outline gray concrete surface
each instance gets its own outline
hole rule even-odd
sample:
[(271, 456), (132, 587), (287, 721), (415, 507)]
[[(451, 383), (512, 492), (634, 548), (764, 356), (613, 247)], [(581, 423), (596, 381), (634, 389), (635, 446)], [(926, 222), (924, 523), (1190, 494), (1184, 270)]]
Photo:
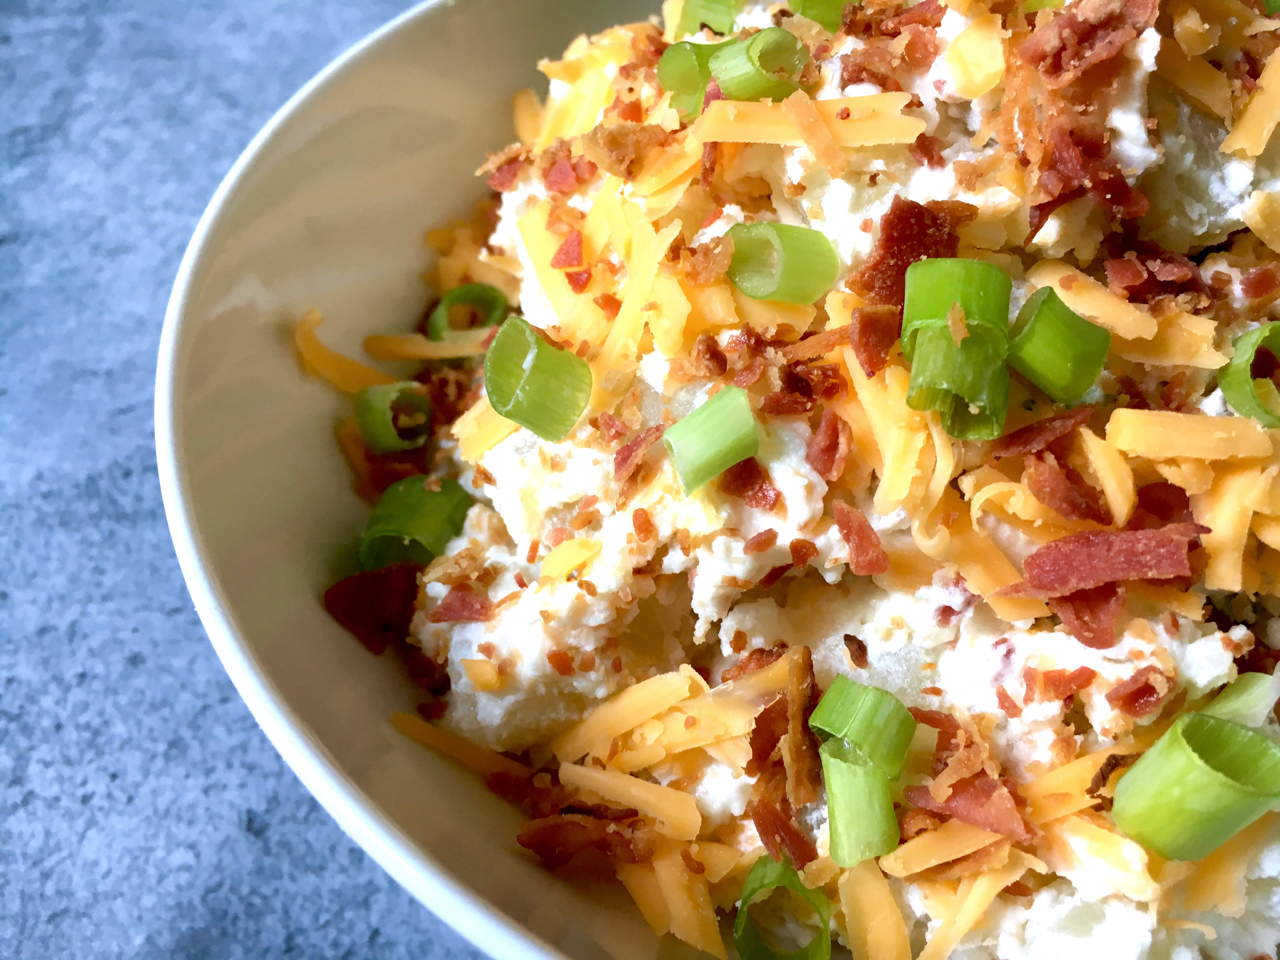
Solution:
[(165, 302), (184, 246), (208, 197), (246, 142), (286, 97), (336, 54), (405, 7), (395, 0), (234, 0), (71, 2), (0, 0), (0, 958), (413, 957), (422, 960), (473, 958), (479, 955), (399, 888), (335, 826), (276, 755), (227, 680), (196, 618), (170, 545), (157, 484), (152, 432), (153, 368)]

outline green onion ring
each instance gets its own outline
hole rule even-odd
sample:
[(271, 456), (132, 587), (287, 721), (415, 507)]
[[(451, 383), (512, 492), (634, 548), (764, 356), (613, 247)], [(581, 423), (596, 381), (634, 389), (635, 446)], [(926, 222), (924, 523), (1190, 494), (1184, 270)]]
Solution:
[(507, 317), (509, 310), (508, 298), (496, 287), (482, 283), (470, 283), (455, 288), (445, 293), (427, 318), (426, 335), (430, 340), (441, 340), (454, 329), (450, 321), (451, 307), (464, 306), (474, 309), (480, 316), (480, 321), (472, 326), (485, 327), (498, 325)]
[(737, 13), (742, 4), (740, 0), (684, 0), (676, 32), (677, 39), (698, 33), (704, 24), (720, 35), (728, 34), (733, 30)]
[(745, 295), (754, 299), (771, 300), (800, 304), (812, 304), (831, 289), (838, 275), (839, 259), (826, 235), (809, 228), (772, 222), (760, 222), (752, 224), (735, 224), (727, 233), (733, 244), (733, 253), (727, 275), (735, 287)]
[(490, 403), (499, 414), (527, 428), (544, 440), (559, 441), (570, 431), (585, 409), (592, 393), (593, 380), (591, 370), (586, 361), (570, 352), (547, 342), (520, 316), (512, 316), (505, 321), (495, 337), (486, 355), (484, 367), (485, 387)]
[(732, 41), (716, 44), (705, 44), (683, 41), (670, 45), (658, 60), (657, 73), (660, 87), (671, 94), (671, 105), (675, 107), (683, 121), (687, 122), (698, 116), (702, 110), (707, 86), (711, 76), (709, 62), (712, 55), (721, 48), (729, 45)]
[[(402, 381), (392, 384), (371, 386), (357, 393), (353, 399), (353, 410), (360, 433), (368, 449), (375, 454), (385, 454), (419, 448), (430, 439), (432, 406), (424, 385), (413, 381)], [(399, 421), (407, 413), (417, 422), (407, 424)]]
[(900, 829), (894, 811), (890, 779), (880, 767), (870, 762), (854, 747), (842, 739), (830, 739), (820, 747), (820, 751), (828, 814), (830, 855), (838, 866), (851, 867), (867, 859), (892, 852), (899, 845)]
[(461, 485), (450, 479), (436, 480), (418, 475), (397, 482), (386, 489), (370, 514), (357, 551), (362, 570), (372, 570), (395, 563), (408, 561), (425, 565), (444, 551), (449, 541), (460, 532), (473, 500)]
[(1023, 305), (1011, 329), (1008, 361), (1011, 366), (1057, 403), (1066, 405), (1078, 403), (1098, 378), (1106, 361), (1111, 339), (1109, 331), (1088, 321), (1068, 308), (1051, 286), (1035, 290)]
[(779, 27), (768, 27), (745, 40), (738, 41), (716, 52), (710, 59), (709, 68), (724, 97), (729, 100), (754, 101), (765, 99), (780, 100), (799, 89), (799, 78), (810, 57), (806, 45), (789, 32)]
[(1218, 372), (1218, 383), (1227, 402), (1236, 413), (1254, 419), (1266, 428), (1280, 427), (1280, 398), (1271, 380), (1253, 380), (1251, 368), (1258, 350), (1264, 347), (1280, 358), (1280, 322), (1272, 321), (1239, 336), (1234, 342), (1234, 355), (1227, 365)]
[(1247, 727), (1261, 727), (1273, 710), (1280, 694), (1280, 677), (1262, 673), (1244, 673), (1228, 684), (1201, 713), (1238, 723)]
[(663, 432), (663, 440), (686, 494), (690, 494), (732, 466), (758, 453), (759, 441), (748, 393), (740, 387), (726, 386), (699, 407)]
[(892, 694), (883, 689), (856, 682), (838, 673), (809, 718), (809, 726), (821, 736), (843, 739), (858, 751), (859, 755), (876, 766), (891, 780), (900, 777), (905, 757), (918, 724), (905, 706)]
[(839, 31), (842, 25), (845, 0), (792, 0), (790, 5), (795, 13), (816, 22), (826, 30), (832, 33)]

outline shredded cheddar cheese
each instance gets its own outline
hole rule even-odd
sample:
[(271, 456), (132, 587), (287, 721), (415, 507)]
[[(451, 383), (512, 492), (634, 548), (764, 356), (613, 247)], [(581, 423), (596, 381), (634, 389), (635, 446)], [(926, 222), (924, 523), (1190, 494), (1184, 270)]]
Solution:
[(884, 876), (872, 860), (867, 860), (843, 872), (838, 881), (839, 897), (850, 947), (855, 957), (875, 958), (875, 960), (911, 960), (911, 949), (905, 921)]
[(1004, 77), (1005, 61), (1003, 45), (1004, 34), (1000, 14), (986, 13), (973, 19), (949, 45), (944, 55), (958, 93), (965, 98), (974, 99), (992, 90)]
[(594, 767), (566, 764), (559, 768), (560, 781), (567, 786), (592, 792), (609, 801), (635, 809), (645, 816), (653, 818), (657, 829), (668, 837), (679, 840), (695, 840), (702, 823), (694, 797), (690, 794), (615, 771), (598, 769)]
[(1157, 321), (1150, 313), (1111, 292), (1106, 286), (1067, 264), (1057, 261), (1043, 261), (1027, 272), (1027, 280), (1036, 287), (1051, 286), (1067, 306), (1087, 319), (1107, 329), (1117, 336), (1130, 340), (1149, 339), (1157, 334)]
[(1106, 427), (1106, 440), (1125, 454), (1156, 460), (1173, 460), (1193, 451), (1197, 459), (1210, 460), (1265, 457), (1272, 453), (1272, 445), (1265, 431), (1254, 421), (1240, 417), (1214, 417), (1176, 412), (1121, 408), (1113, 411)]
[(494, 773), (504, 773), (524, 779), (532, 775), (531, 769), (496, 752), (479, 746), (464, 738), (441, 727), (429, 723), (414, 715), (396, 712), (391, 718), (392, 724), (399, 732), (420, 744), (457, 761), (482, 776), (487, 776)]
[(518, 424), (499, 415), (493, 408), (486, 397), (479, 400), (451, 425), (451, 432), (458, 442), (458, 455), (463, 461), (475, 465), (486, 452), (520, 429)]
[(541, 576), (556, 579), (563, 579), (571, 572), (582, 567), (599, 553), (602, 548), (600, 540), (578, 537), (562, 542), (543, 558), (541, 565)]
[(344, 393), (353, 394), (371, 386), (395, 383), (397, 378), (376, 370), (331, 350), (322, 344), (315, 332), (325, 318), (313, 307), (300, 318), (294, 329), (294, 341), (303, 367), (310, 375), (327, 380)]
[(1270, 248), (1274, 251), (1280, 252), (1280, 191), (1254, 191), (1243, 212), (1243, 218), (1248, 227)]
[(1000, 839), (1000, 835), (953, 818), (934, 830), (927, 831), (901, 845), (891, 853), (881, 857), (879, 861), (880, 869), (890, 876), (903, 878), (973, 853)]
[[(913, 142), (925, 129), (924, 120), (900, 115), (911, 96), (903, 93), (884, 93), (859, 97), (816, 100), (813, 105), (836, 143), (843, 147), (860, 147), (881, 144), (904, 144)], [(692, 130), (698, 142), (765, 143), (796, 146), (805, 143), (804, 136), (782, 104), (720, 100), (709, 104)], [(845, 110), (849, 112), (844, 118), (836, 116)]]
[(1258, 80), (1258, 88), (1251, 96), (1243, 112), (1219, 148), (1224, 153), (1240, 153), (1250, 157), (1257, 157), (1264, 151), (1280, 118), (1280, 57), (1269, 57)]
[(1225, 120), (1231, 119), (1231, 91), (1229, 79), (1200, 55), (1188, 55), (1178, 41), (1163, 37), (1157, 60), (1157, 72), (1164, 79), (1185, 93), (1213, 113)]

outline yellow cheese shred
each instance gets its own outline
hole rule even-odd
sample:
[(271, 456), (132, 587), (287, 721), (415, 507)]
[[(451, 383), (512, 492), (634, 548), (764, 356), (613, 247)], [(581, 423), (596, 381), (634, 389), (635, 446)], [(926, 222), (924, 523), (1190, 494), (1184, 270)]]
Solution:
[(890, 876), (903, 878), (970, 854), (1000, 839), (1000, 835), (953, 818), (936, 829), (925, 832), (901, 845), (891, 853), (881, 857), (879, 861), (880, 869)]
[(307, 373), (317, 378), (324, 379), (344, 393), (353, 394), (371, 386), (395, 383), (397, 378), (367, 366), (328, 348), (320, 341), (315, 331), (324, 321), (322, 314), (314, 307), (304, 313), (294, 328), (294, 338), (300, 361)]
[(1092, 753), (1075, 759), (1044, 774), (1031, 782), (1020, 786), (1020, 792), (1027, 801), (1026, 817), (1033, 825), (1042, 825), (1053, 820), (1085, 809), (1097, 803), (1096, 798), (1089, 797), (1085, 792), (1109, 755), (1120, 753), (1131, 753), (1146, 746), (1146, 738), (1135, 741)]
[(841, 177), (848, 168), (848, 159), (815, 106), (814, 102), (805, 91), (798, 90), (782, 101), (781, 106), (784, 113), (789, 118), (807, 147), (832, 178)]
[(589, 752), (606, 752), (610, 741), (647, 720), (654, 718), (690, 695), (690, 678), (682, 671), (674, 671), (647, 679), (618, 693), (598, 706), (576, 724), (552, 741), (551, 749), (561, 763), (574, 763)]
[(1201, 535), (1201, 542), (1209, 558), (1204, 575), (1205, 588), (1239, 591), (1242, 585), (1243, 556), (1254, 510), (1258, 506), (1276, 473), (1276, 468), (1243, 467), (1219, 471), (1209, 492), (1190, 497), (1192, 510), (1197, 522), (1209, 527), (1210, 531)]
[(539, 138), (543, 123), (543, 107), (535, 91), (531, 89), (525, 89), (516, 93), (513, 99), (513, 117), (516, 134), (522, 144), (532, 147)]
[(867, 860), (841, 873), (838, 883), (841, 910), (844, 915), (848, 941), (853, 956), (878, 960), (911, 960), (911, 949), (905, 921), (883, 874), (873, 860)]
[[(904, 93), (885, 93), (859, 97), (814, 100), (814, 107), (836, 142), (843, 147), (861, 147), (882, 144), (909, 144), (925, 131), (925, 121), (904, 116), (900, 113), (911, 97)], [(781, 104), (724, 100), (718, 100), (709, 104), (693, 128), (693, 135), (699, 142), (760, 143), (798, 146), (805, 142), (801, 132)]]
[(1091, 471), (1101, 487), (1116, 526), (1121, 528), (1128, 522), (1136, 502), (1136, 491), (1132, 470), (1123, 456), (1115, 447), (1092, 432), (1088, 427), (1082, 426), (1079, 430), (1083, 448)]
[(1029, 869), (1047, 872), (1045, 864), (1029, 854), (1014, 848), (1006, 865), (961, 881), (953, 906), (955, 912), (942, 916), (942, 921), (929, 939), (917, 960), (945, 960), (967, 933), (977, 926), (1000, 891), (1017, 880)]
[(563, 579), (572, 571), (581, 567), (601, 551), (602, 545), (599, 540), (588, 538), (572, 538), (561, 543), (551, 550), (543, 560), (540, 569), (540, 576), (555, 579)]
[(1153, 464), (1156, 471), (1168, 481), (1180, 487), (1189, 494), (1200, 494), (1207, 493), (1213, 484), (1214, 472), (1212, 464), (1207, 461), (1182, 458), (1169, 461), (1157, 462)]
[(503, 417), (495, 411), (486, 397), (482, 397), (452, 425), (451, 432), (458, 442), (458, 455), (465, 463), (476, 464), (485, 453), (520, 429), (519, 424)]
[(531, 769), (492, 750), (479, 746), (452, 732), (407, 713), (394, 713), (391, 718), (392, 724), (399, 732), (423, 746), (427, 747), (460, 763), (482, 776), (487, 776), (496, 773), (506, 773), (523, 779), (533, 775)]
[[(569, 286), (563, 271), (551, 267), (551, 262), (563, 238), (550, 233), (546, 228), (550, 205), (544, 201), (533, 205), (518, 221), (517, 228), (527, 251), (539, 284), (550, 302), (560, 327), (566, 337), (576, 344), (584, 339), (596, 344), (603, 339), (609, 323), (603, 311), (590, 296), (575, 294)], [(588, 239), (588, 235), (584, 232), (584, 242)]]
[(571, 764), (565, 764), (558, 769), (561, 782), (568, 787), (591, 791), (606, 800), (636, 809), (639, 813), (654, 819), (657, 830), (667, 836), (679, 840), (694, 840), (701, 826), (701, 818), (694, 797), (690, 794), (615, 771)]
[(1157, 73), (1168, 82), (1224, 120), (1231, 120), (1231, 92), (1229, 79), (1201, 56), (1189, 56), (1175, 40), (1164, 37), (1156, 59)]
[(1105, 285), (1061, 261), (1042, 261), (1027, 272), (1027, 280), (1036, 287), (1051, 286), (1071, 309), (1115, 334), (1128, 340), (1149, 339), (1157, 334), (1157, 321), (1151, 314), (1111, 292)]
[(643, 861), (632, 864), (615, 862), (614, 867), (617, 876), (629, 893), (655, 935), (662, 936), (671, 931), (671, 915), (666, 898), (651, 861)]
[(1184, 456), (1189, 451), (1194, 451), (1197, 459), (1210, 460), (1265, 457), (1272, 453), (1272, 444), (1264, 430), (1255, 421), (1242, 417), (1216, 417), (1176, 412), (1123, 408), (1112, 411), (1106, 430), (1106, 440), (1125, 454), (1156, 460), (1170, 460)]
[(377, 360), (433, 360), (483, 356), (487, 348), (487, 342), (493, 333), (492, 328), (480, 328), (450, 331), (437, 340), (432, 340), (420, 334), (384, 335), (374, 335), (364, 338), (363, 347), (368, 355)]
[(1150, 902), (1161, 895), (1160, 885), (1150, 876), (1148, 852), (1137, 843), (1084, 815), (1072, 814), (1046, 825), (1039, 845), (1050, 868), (1060, 873), (1073, 870), (1086, 870), (1100, 881), (1138, 902)]
[(1273, 811), (1265, 814), (1253, 824), (1235, 835), (1215, 851), (1198, 862), (1193, 873), (1183, 882), (1181, 907), (1189, 911), (1214, 911), (1228, 917), (1241, 917), (1246, 909), (1245, 872), (1263, 847), (1272, 842), (1280, 823), (1280, 815)]
[(1022, 579), (1017, 569), (990, 537), (974, 526), (969, 513), (954, 490), (947, 490), (942, 500), (941, 509), (958, 515), (950, 529), (950, 542), (946, 560), (957, 568), (970, 588), (985, 598), (992, 609), (1000, 618), (1010, 623), (1046, 616), (1049, 611), (1044, 601), (1032, 598), (998, 597), (992, 595), (1000, 589), (1018, 582)]
[(976, 17), (950, 43), (944, 55), (945, 61), (950, 69), (956, 90), (963, 98), (974, 99), (994, 89), (1004, 75), (1005, 63), (1003, 44), (1004, 35), (1000, 14), (986, 13)]
[(1274, 251), (1280, 252), (1280, 191), (1254, 191), (1243, 212), (1243, 218), (1247, 226), (1270, 248)]
[(1112, 349), (1115, 354), (1129, 361), (1153, 365), (1172, 366), (1191, 366), (1203, 369), (1216, 369), (1224, 365), (1230, 358), (1213, 347), (1217, 326), (1211, 317), (1198, 316), (1184, 311), (1175, 311), (1158, 319), (1156, 334), (1149, 339), (1130, 340), (1119, 336), (1113, 338)]
[(666, 899), (670, 917), (670, 932), (679, 939), (722, 960), (727, 960), (727, 954), (705, 876), (690, 871), (681, 854), (689, 849), (687, 845), (661, 841), (652, 862), (656, 877)]
[(1224, 153), (1242, 153), (1249, 157), (1257, 157), (1263, 152), (1280, 118), (1280, 57), (1271, 56), (1268, 60), (1258, 80), (1258, 89), (1253, 93), (1239, 118), (1219, 149)]

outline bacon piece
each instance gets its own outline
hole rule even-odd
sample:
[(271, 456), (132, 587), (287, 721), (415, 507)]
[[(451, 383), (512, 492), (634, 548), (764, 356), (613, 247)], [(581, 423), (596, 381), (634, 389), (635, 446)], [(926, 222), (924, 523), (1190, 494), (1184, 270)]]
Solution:
[(537, 855), (548, 869), (555, 869), (567, 863), (584, 850), (595, 849), (616, 861), (635, 863), (652, 858), (655, 844), (654, 828), (638, 818), (625, 823), (593, 816), (571, 813), (548, 816), (524, 824), (518, 833), (517, 842)]
[(670, 139), (670, 134), (659, 125), (645, 125), (625, 120), (611, 125), (598, 125), (582, 137), (583, 154), (596, 165), (610, 174), (626, 180), (633, 180), (642, 169), (647, 158)]
[(941, 26), (947, 6), (940, 0), (921, 0), (921, 1), (886, 19), (880, 25), (880, 32), (888, 36), (896, 36), (910, 25), (917, 25), (936, 29)]
[(718, 485), (722, 492), (729, 496), (742, 499), (748, 506), (758, 509), (771, 510), (781, 501), (782, 495), (773, 485), (767, 472), (754, 458), (747, 458), (724, 472), (719, 479)]
[(599, 307), (609, 320), (615, 320), (621, 307), (621, 301), (614, 294), (605, 293), (593, 298), (593, 302)]
[(750, 360), (743, 368), (734, 375), (733, 380), (734, 385), (747, 389), (760, 380), (766, 370), (766, 365), (762, 358), (757, 357)]
[(1109, 583), (1048, 600), (1051, 611), (1059, 616), (1069, 633), (1085, 646), (1095, 649), (1109, 649), (1117, 643), (1116, 624), (1125, 604), (1125, 593), (1121, 584)]
[(997, 704), (1006, 715), (1011, 718), (1017, 718), (1021, 716), (1022, 708), (1011, 696), (1003, 685), (998, 685), (996, 689), (996, 696)]
[(1194, 519), (1187, 494), (1182, 488), (1165, 481), (1145, 485), (1137, 489), (1135, 507), (1126, 528), (1131, 530), (1156, 529), (1169, 524), (1193, 523)]
[(818, 547), (811, 541), (798, 538), (792, 540), (789, 545), (793, 566), (804, 566), (819, 555)]
[(1164, 579), (1189, 576), (1191, 572), (1188, 556), (1191, 541), (1207, 529), (1190, 523), (1178, 523), (1151, 530), (1123, 531), (1090, 531), (1069, 535), (1046, 544), (1029, 555), (1024, 562), (1025, 582), (1001, 590), (1000, 595), (1032, 595), (1044, 597), (1058, 597), (1110, 583), (1128, 580)]
[(800, 831), (791, 818), (785, 815), (769, 799), (759, 798), (749, 802), (747, 810), (769, 855), (781, 863), (784, 856), (789, 857), (794, 867), (799, 870), (817, 858), (817, 851), (812, 841)]
[(505, 192), (514, 188), (521, 174), (528, 163), (527, 159), (523, 157), (519, 157), (506, 161), (489, 175), (487, 182), (490, 188), (499, 192)]
[(1135, 763), (1140, 757), (1142, 753), (1112, 753), (1105, 758), (1102, 765), (1095, 774), (1085, 792), (1087, 796), (1108, 799), (1099, 797), (1114, 773)]
[(389, 643), (404, 640), (409, 634), (418, 592), (418, 577), (424, 568), (418, 564), (402, 563), (356, 574), (339, 581), (325, 591), (323, 601), (326, 611), (345, 629), (351, 633), (373, 654), (381, 655)]
[(549, 817), (564, 810), (569, 797), (565, 790), (557, 781), (541, 786), (526, 778), (502, 771), (498, 771), (485, 777), (486, 786), (494, 793), (523, 810), (535, 819)]
[(846, 384), (838, 364), (796, 363), (789, 366), (789, 370), (806, 382), (813, 396), (825, 400), (837, 399), (845, 393)]
[(1271, 297), (1280, 291), (1280, 265), (1274, 264), (1264, 264), (1249, 270), (1241, 279), (1241, 290), (1244, 296), (1251, 300), (1259, 300)]
[(1051, 212), (1063, 203), (1089, 193), (1096, 201), (1124, 220), (1140, 217), (1150, 209), (1150, 202), (1141, 192), (1129, 185), (1111, 151), (1110, 140), (1100, 131), (1070, 128), (1065, 121), (1053, 117), (1047, 127), (1047, 147), (1041, 165), (1041, 173), (1036, 190), (1044, 200), (1033, 208), (1027, 241), (1036, 235)]
[(1172, 691), (1174, 684), (1156, 665), (1149, 665), (1139, 670), (1132, 676), (1116, 686), (1106, 694), (1106, 699), (1113, 707), (1131, 717), (1138, 719), (1149, 715), (1159, 708), (1167, 695)]
[(650, 448), (660, 440), (665, 430), (664, 425), (655, 425), (644, 430), (635, 438), (619, 449), (615, 455), (614, 470), (615, 480), (626, 481), (631, 477), (644, 460)]
[[(745, 654), (737, 664), (722, 671), (721, 676), (721, 683), (726, 683), (739, 677), (759, 670), (771, 665), (782, 657), (787, 651), (786, 643), (781, 643), (771, 648), (756, 648)], [(772, 752), (771, 746), (768, 753)]]
[(944, 822), (935, 815), (928, 811), (917, 808), (908, 808), (902, 812), (901, 827), (901, 841), (905, 842), (931, 830), (938, 828)]
[(875, 305), (853, 309), (849, 330), (849, 342), (866, 376), (873, 377), (887, 365), (889, 355), (901, 334), (902, 317), (900, 308), (890, 305)]
[(679, 252), (679, 258), (676, 264), (676, 272), (697, 285), (709, 285), (726, 274), (731, 263), (733, 251), (733, 244), (731, 238), (724, 236), (690, 247), (682, 247)]
[(1209, 289), (1202, 279), (1197, 265), (1187, 257), (1164, 250), (1153, 244), (1138, 243), (1122, 257), (1109, 259), (1103, 262), (1110, 290), (1133, 302), (1150, 303), (1157, 298), (1177, 296), (1185, 293), (1208, 294)]
[(1018, 46), (1017, 53), (1024, 60), (1037, 67), (1046, 86), (1055, 90), (1068, 86), (1083, 75), (1087, 70), (1117, 55), (1127, 43), (1154, 24), (1158, 10), (1158, 0), (1082, 0), (1051, 17), (1039, 17), (1033, 34)]
[(852, 634), (846, 633), (843, 638), (844, 644), (854, 667), (860, 669), (866, 669), (869, 663), (868, 649), (864, 641)]
[(562, 158), (553, 162), (545, 171), (543, 175), (547, 189), (555, 193), (566, 194), (575, 191), (578, 186), (578, 179), (572, 163), (568, 158)]
[(939, 54), (939, 47), (934, 29), (918, 24), (907, 24), (901, 31), (907, 38), (904, 53), (908, 65), (914, 70), (925, 70), (930, 67)]
[(583, 236), (580, 230), (575, 229), (570, 231), (553, 256), (550, 262), (550, 266), (555, 269), (563, 269), (583, 266)]
[(749, 556), (764, 552), (772, 548), (777, 543), (777, 531), (770, 529), (754, 535), (744, 543), (743, 554)]
[(954, 231), (956, 221), (946, 212), (937, 212), (922, 204), (895, 195), (889, 209), (880, 220), (880, 233), (872, 252), (860, 270), (850, 278), (851, 286), (873, 303), (901, 306), (904, 299), (906, 269), (913, 263), (926, 258), (955, 257), (958, 249), (958, 239)]
[(812, 654), (809, 647), (802, 646), (790, 664), (788, 675), (787, 708), (787, 734), (781, 741), (783, 763), (786, 771), (786, 796), (793, 810), (817, 800), (823, 782), (816, 738), (808, 724), (808, 719), (817, 704), (819, 696), (812, 666)]
[(1064, 700), (1068, 697), (1088, 687), (1097, 676), (1096, 670), (1086, 667), (1081, 667), (1071, 671), (1063, 669), (1052, 669), (1043, 672), (1042, 677), (1047, 699), (1054, 700)]
[(871, 575), (885, 573), (889, 568), (889, 560), (876, 533), (863, 513), (842, 500), (835, 500), (831, 505), (838, 529), (849, 548), (849, 565), (852, 572), (858, 575)]
[(602, 412), (597, 419), (598, 428), (606, 440), (611, 443), (620, 439), (627, 434), (628, 429), (625, 423), (613, 415), (607, 412)]
[(909, 146), (909, 152), (916, 161), (922, 165), (934, 168), (941, 168), (945, 166), (945, 160), (941, 152), (944, 146), (943, 140), (923, 133)]
[(1087, 483), (1082, 475), (1072, 467), (1060, 465), (1050, 452), (1036, 455), (1029, 455), (1024, 458), (1023, 480), (1032, 494), (1038, 501), (1069, 519), (1094, 522), (1105, 525), (1112, 523), (1110, 511), (1100, 492)]
[(852, 441), (852, 432), (847, 422), (832, 409), (824, 409), (819, 426), (810, 439), (806, 452), (806, 461), (820, 477), (829, 482), (835, 482), (843, 475)]
[(867, 83), (880, 87), (883, 92), (902, 92), (902, 85), (892, 76), (893, 64), (893, 56), (887, 48), (865, 45), (840, 56), (841, 72), (840, 84), (842, 88), (855, 84)]
[(950, 796), (943, 802), (936, 801), (926, 786), (907, 786), (903, 792), (905, 799), (914, 806), (951, 817), (1011, 838), (1018, 842), (1030, 842), (1032, 834), (1017, 805), (1015, 789), (1009, 781), (994, 778), (984, 773), (962, 779), (954, 784)]
[(951, 715), (940, 711), (913, 707), (908, 710), (918, 723), (932, 728), (952, 736), (960, 730), (959, 722)]
[(814, 397), (808, 397), (783, 390), (779, 390), (768, 394), (761, 403), (760, 409), (763, 413), (774, 416), (799, 416), (811, 412), (815, 405)]
[(474, 593), (470, 584), (463, 583), (452, 587), (439, 604), (428, 616), (428, 620), (433, 623), (462, 622), (485, 622), (491, 619), (494, 611), (494, 606), (487, 596)]
[(843, 327), (837, 327), (805, 338), (786, 345), (779, 351), (786, 361), (793, 362), (810, 360), (824, 356), (848, 342), (848, 331)]
[(1055, 414), (1021, 428), (996, 440), (991, 447), (991, 456), (996, 458), (1037, 453), (1047, 447), (1056, 440), (1069, 434), (1080, 426), (1088, 422), (1094, 412), (1095, 407), (1085, 406)]

